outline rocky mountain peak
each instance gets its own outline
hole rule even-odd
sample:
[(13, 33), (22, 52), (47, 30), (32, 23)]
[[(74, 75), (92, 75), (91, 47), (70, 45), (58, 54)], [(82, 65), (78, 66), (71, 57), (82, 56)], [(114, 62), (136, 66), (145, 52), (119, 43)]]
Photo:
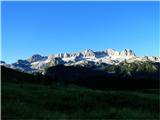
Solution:
[(123, 57), (125, 56), (129, 57), (133, 57), (136, 56), (134, 52), (130, 49), (126, 49), (124, 50), (119, 54)]
[(5, 61), (0, 61), (1, 64), (6, 64)]
[(114, 56), (115, 52), (116, 52), (115, 49), (112, 49), (110, 48), (106, 50), (106, 52), (108, 55), (109, 56)]
[(22, 60), (20, 59), (15, 63), (18, 64), (22, 64), (29, 65), (30, 63), (30, 62), (26, 60)]
[(34, 62), (45, 59), (47, 59), (47, 57), (42, 56), (38, 54), (36, 54), (32, 56), (27, 59), (27, 61), (31, 63)]
[(94, 52), (94, 51), (90, 49), (87, 49), (83, 52)]
[(70, 54), (66, 53), (65, 52), (63, 57), (66, 58), (70, 57)]
[(89, 49), (85, 50), (83, 53), (84, 57), (95, 57), (95, 54), (93, 50)]
[(47, 67), (53, 66), (60, 65), (60, 64), (68, 66), (77, 65), (84, 65), (85, 63), (85, 66), (90, 65), (106, 64), (107, 65), (115, 64), (116, 65), (124, 61), (130, 62), (141, 61), (147, 61), (156, 62), (160, 62), (160, 58), (158, 57), (148, 57), (150, 56), (144, 57), (140, 57), (136, 56), (134, 52), (130, 49), (124, 49), (123, 51), (119, 52), (114, 49), (108, 49), (105, 51), (94, 51), (90, 49), (88, 49), (82, 52), (67, 53), (53, 54), (47, 56), (42, 56), (38, 54), (36, 54), (30, 57), (26, 60), (18, 60), (17, 62), (10, 65), (3, 62), (1, 62), (1, 65), (3, 65), (17, 69), (23, 70), (28, 72), (31, 71), (37, 71), (42, 70)]

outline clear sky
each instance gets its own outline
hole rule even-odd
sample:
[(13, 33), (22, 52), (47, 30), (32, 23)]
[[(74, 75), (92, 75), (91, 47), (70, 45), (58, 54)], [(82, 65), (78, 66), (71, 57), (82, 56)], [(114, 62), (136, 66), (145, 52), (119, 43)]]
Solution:
[(2, 60), (10, 63), (14, 62), (18, 59), (25, 59), (30, 56), (37, 53), (43, 55), (68, 52), (73, 52), (82, 51), (86, 49), (99, 50), (105, 50), (108, 48), (113, 48), (120, 51), (126, 48), (132, 49), (137, 55), (142, 56), (147, 55), (151, 56), (153, 55), (160, 56), (159, 49), (159, 2), (52, 2), (32, 2), (2, 2), (2, 13), (1, 17), (2, 31)]

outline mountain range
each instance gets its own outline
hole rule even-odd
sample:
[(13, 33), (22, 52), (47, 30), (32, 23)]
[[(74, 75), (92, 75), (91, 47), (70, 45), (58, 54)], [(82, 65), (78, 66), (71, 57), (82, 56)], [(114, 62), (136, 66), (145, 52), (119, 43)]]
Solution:
[(109, 49), (102, 51), (94, 51), (90, 49), (88, 49), (82, 52), (68, 53), (53, 54), (46, 56), (42, 56), (38, 54), (33, 55), (27, 59), (25, 60), (20, 60), (22, 59), (17, 60), (17, 62), (10, 64), (8, 64), (3, 61), (1, 61), (1, 66), (4, 66), (10, 68), (15, 69), (26, 72), (31, 73), (38, 72), (42, 72), (47, 68), (53, 66), (59, 65), (72, 66), (78, 66), (76, 65), (83, 66), (99, 66), (102, 64), (107, 66), (110, 65), (117, 65), (120, 63), (124, 62), (128, 63), (137, 62), (147, 62), (145, 61), (154, 62), (160, 62), (160, 57), (152, 56), (145, 56), (141, 57), (137, 56), (136, 55), (131, 49), (124, 49), (123, 51), (119, 52), (113, 49)]

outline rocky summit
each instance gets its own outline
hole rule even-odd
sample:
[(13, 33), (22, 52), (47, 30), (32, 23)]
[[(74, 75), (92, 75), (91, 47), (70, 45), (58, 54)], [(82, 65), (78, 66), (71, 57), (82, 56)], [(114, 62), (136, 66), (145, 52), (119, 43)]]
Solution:
[(19, 60), (15, 63), (11, 64), (8, 64), (3, 61), (1, 63), (2, 66), (5, 66), (13, 69), (17, 69), (21, 71), (33, 73), (34, 72), (44, 71), (47, 67), (55, 66), (57, 65), (74, 66), (78, 65), (83, 66), (100, 66), (101, 64), (110, 65), (117, 65), (122, 62), (125, 62), (130, 63), (139, 61), (142, 62), (148, 61), (153, 62), (160, 62), (160, 57), (152, 56), (145, 56), (141, 57), (137, 56), (136, 55), (131, 49), (124, 49), (124, 50), (120, 52), (115, 50), (116, 49), (109, 49), (102, 51), (94, 51), (90, 49), (88, 49), (86, 50), (81, 52), (69, 53), (65, 53), (53, 54), (46, 56), (42, 56), (38, 54), (36, 54), (32, 56), (25, 60)]

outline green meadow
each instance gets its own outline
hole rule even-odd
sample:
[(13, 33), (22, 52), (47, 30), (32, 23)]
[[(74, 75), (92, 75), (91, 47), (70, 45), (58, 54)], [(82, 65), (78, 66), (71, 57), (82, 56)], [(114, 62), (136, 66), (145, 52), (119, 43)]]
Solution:
[(142, 90), (129, 90), (131, 91), (123, 90), (99, 90), (82, 87), (70, 84), (71, 85), (58, 85), (46, 86), (38, 84), (24, 83), (16, 83), (4, 82), (1, 86), (1, 111), (2, 119), (14, 119), (12, 118), (19, 119), (48, 119), (46, 118), (53, 119), (159, 119), (160, 114), (159, 111), (159, 100), (160, 100), (159, 96), (160, 92), (158, 89)]

